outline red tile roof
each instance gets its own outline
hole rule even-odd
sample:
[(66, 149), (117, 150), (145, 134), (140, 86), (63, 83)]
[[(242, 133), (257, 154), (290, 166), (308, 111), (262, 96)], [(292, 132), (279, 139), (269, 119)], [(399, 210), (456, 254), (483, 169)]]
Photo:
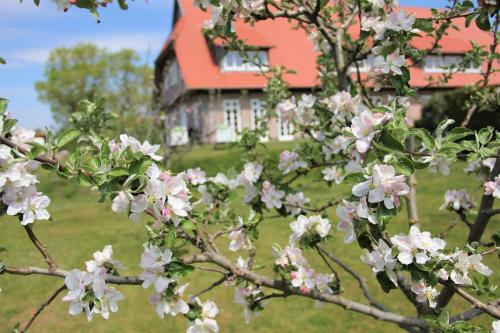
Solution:
[[(266, 79), (251, 72), (222, 72), (211, 56), (208, 42), (202, 32), (204, 22), (209, 19), (211, 15), (193, 6), (193, 0), (179, 0), (182, 15), (175, 25), (172, 32), (167, 41), (162, 52), (173, 47), (187, 89), (260, 89), (266, 87)], [(239, 19), (236, 23), (235, 29), (241, 39), (245, 40), (249, 45), (269, 48), (269, 62), (271, 66), (280, 65), (295, 70), (295, 74), (285, 74), (284, 78), (292, 88), (310, 88), (317, 84), (316, 56), (313, 50), (313, 44), (308, 38), (304, 31), (293, 29), (293, 25), (285, 19), (258, 21), (253, 27)], [(492, 39), (492, 34), (479, 30), (474, 23), (468, 28), (464, 30), (464, 19), (457, 19), (453, 21), (461, 30), (448, 29), (448, 35), (443, 37), (439, 44), (443, 53), (462, 53), (470, 49), (470, 39), (480, 45), (489, 45)], [(460, 87), (481, 80), (482, 76), (478, 74), (464, 73), (457, 73), (447, 82), (446, 87)], [(429, 83), (427, 77), (432, 76), (436, 78), (440, 75), (426, 73), (419, 67), (412, 67), (411, 72), (411, 84), (415, 87), (426, 87)], [(425, 8), (411, 7), (398, 7), (408, 13), (413, 13), (418, 17), (430, 17), (430, 10)], [(433, 42), (432, 38), (425, 37), (417, 37), (412, 42), (413, 46), (419, 48), (428, 48)], [(500, 73), (493, 73), (490, 78), (490, 84), (500, 85)], [(352, 27), (353, 35), (358, 31), (359, 27)], [(500, 69), (500, 62), (496, 61), (495, 67)]]

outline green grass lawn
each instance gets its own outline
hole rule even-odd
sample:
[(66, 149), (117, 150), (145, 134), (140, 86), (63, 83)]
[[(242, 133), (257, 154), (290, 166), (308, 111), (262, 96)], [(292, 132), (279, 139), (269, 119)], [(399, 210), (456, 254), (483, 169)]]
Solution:
[[(103, 248), (107, 244), (113, 245), (115, 257), (128, 267), (121, 273), (129, 275), (140, 273), (138, 262), (146, 236), (143, 226), (134, 224), (111, 211), (109, 202), (97, 204), (97, 195), (91, 191), (45, 176), (40, 188), (52, 198), (51, 211), (54, 222), (36, 222), (35, 232), (45, 243), (60, 267), (68, 269), (75, 268), (84, 269), (84, 260), (89, 260), (93, 252)], [(362, 332), (397, 332), (398, 328), (394, 325), (380, 322), (329, 304), (320, 305), (310, 300), (294, 298), (272, 300), (267, 303), (265, 310), (248, 325), (244, 324), (241, 308), (233, 303), (234, 288), (222, 286), (203, 295), (203, 299), (214, 299), (221, 311), (217, 319), (222, 332)], [(67, 314), (68, 304), (61, 301), (61, 296), (44, 311), (32, 327), (31, 332), (184, 332), (188, 322), (182, 317), (160, 319), (147, 300), (152, 291), (135, 286), (118, 286), (127, 298), (119, 303), (120, 310), (107, 321), (99, 317), (88, 323), (83, 315), (75, 317)], [(24, 322), (36, 308), (59, 286), (63, 283), (62, 279), (42, 276), (17, 277), (6, 275), (0, 275), (0, 331), (8, 333), (17, 322)], [(447, 177), (426, 172), (418, 172), (419, 211), (422, 228), (437, 234), (456, 218), (450, 212), (439, 210), (445, 190), (451, 188), (466, 189), (478, 203), (481, 191), (473, 176), (465, 176), (461, 170), (464, 165), (458, 164), (453, 166), (451, 175)], [(15, 266), (30, 265), (41, 266), (45, 265), (36, 250), (26, 237), (24, 230), (15, 219), (3, 216), (0, 220), (0, 246), (8, 248), (8, 252), (1, 253), (1, 257), (8, 265)], [(238, 168), (243, 164), (241, 152), (236, 149), (227, 149), (202, 146), (184, 152), (173, 159), (172, 169), (178, 171), (189, 167), (200, 166), (212, 174), (233, 167)], [(415, 313), (398, 290), (384, 295), (374, 280), (368, 267), (360, 262), (359, 258), (362, 252), (356, 244), (345, 245), (340, 234), (334, 233), (335, 239), (326, 245), (330, 250), (368, 278), (372, 291), (379, 300), (393, 310), (410, 315)], [(290, 230), (288, 224), (289, 220), (274, 217), (272, 213), (262, 225), (258, 245), (257, 264), (263, 264), (262, 274), (270, 274), (272, 260), (271, 245), (275, 243), (286, 244)], [(327, 187), (318, 181), (320, 175), (316, 173), (298, 183), (309, 197), (323, 201), (344, 196), (349, 190), (345, 187)], [(189, 278), (190, 286), (187, 291), (194, 294), (220, 277), (197, 271)], [(363, 301), (354, 281), (343, 273), (341, 279), (345, 289), (344, 296)], [(466, 237), (466, 228), (460, 225), (450, 233), (446, 240), (450, 246), (461, 245)], [(391, 225), (391, 231), (407, 231), (406, 215), (404, 211)], [(313, 252), (305, 252), (316, 270), (327, 272), (326, 268)], [(277, 156), (278, 152), (292, 144), (271, 143), (266, 150), (267, 154)], [(452, 315), (464, 307), (465, 303), (455, 297), (451, 307)], [(493, 255), (485, 260), (493, 269), (499, 262)], [(484, 316), (476, 320), (489, 328), (491, 320)], [(488, 234), (499, 228), (498, 217), (490, 226)], [(337, 220), (333, 208), (327, 214), (335, 226)]]

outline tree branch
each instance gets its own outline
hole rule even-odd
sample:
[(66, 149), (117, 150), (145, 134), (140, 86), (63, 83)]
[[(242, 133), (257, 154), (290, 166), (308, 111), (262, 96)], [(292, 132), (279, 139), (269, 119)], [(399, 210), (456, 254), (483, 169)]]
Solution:
[(33, 231), (31, 226), (29, 225), (25, 225), (24, 228), (27, 232), (28, 236), (32, 242), (42, 255), (44, 259), (49, 267), (49, 270), (53, 271), (57, 269), (57, 266), (55, 262), (50, 255), (47, 250), (47, 248), (36, 236)]
[(45, 302), (40, 305), (38, 309), (34, 312), (24, 327), (18, 332), (23, 333), (27, 331), (34, 321), (40, 314), (60, 293), (66, 289), (66, 285), (64, 284), (56, 290)]

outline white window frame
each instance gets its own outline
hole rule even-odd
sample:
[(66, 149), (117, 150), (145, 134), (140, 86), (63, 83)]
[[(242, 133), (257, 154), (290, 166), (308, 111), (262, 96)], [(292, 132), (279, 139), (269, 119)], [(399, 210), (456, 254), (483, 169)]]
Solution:
[[(446, 73), (450, 72), (451, 59), (455, 59), (454, 63), (458, 65), (462, 62), (464, 58), (464, 54), (446, 54), (440, 55), (432, 54), (430, 55), (426, 55), (424, 59), (423, 70), (427, 73)], [(456, 71), (459, 73), (481, 73), (481, 65), (474, 67), (472, 63), (464, 70)]]
[[(278, 112), (277, 119), (277, 128), (278, 140), (281, 141), (293, 141), (295, 137), (294, 132), (295, 130), (292, 122), (284, 121), (282, 119), (281, 113)], [(288, 129), (284, 131), (283, 130), (283, 129)]]
[[(238, 133), (242, 131), (241, 107), (239, 99), (223, 99), (223, 118), (224, 116), (223, 123), (224, 125), (229, 126), (234, 134), (234, 141), (236, 141), (238, 137)], [(236, 120), (236, 124), (234, 123)]]
[(269, 62), (268, 57), (268, 49), (265, 50), (246, 51), (249, 58), (253, 58), (252, 54), (255, 55), (260, 54), (259, 58), (263, 59), (263, 63), (261, 67), (257, 64), (250, 62), (244, 62), (244, 58), (239, 51), (230, 50), (226, 52), (222, 59), (221, 58), (220, 67), (223, 72), (256, 72), (261, 70), (267, 70)]
[(164, 88), (169, 88), (174, 86), (180, 83), (182, 79), (179, 65), (176, 59), (174, 59), (169, 65), (166, 71), (165, 77), (164, 80)]
[[(253, 131), (254, 130), (258, 129), (258, 122), (263, 121), (264, 113), (264, 105), (263, 107), (264, 102), (260, 99), (256, 98), (252, 98), (250, 101), (250, 108), (251, 122), (250, 127)], [(261, 137), (260, 140), (266, 143), (269, 139), (269, 135), (267, 130), (266, 134)]]

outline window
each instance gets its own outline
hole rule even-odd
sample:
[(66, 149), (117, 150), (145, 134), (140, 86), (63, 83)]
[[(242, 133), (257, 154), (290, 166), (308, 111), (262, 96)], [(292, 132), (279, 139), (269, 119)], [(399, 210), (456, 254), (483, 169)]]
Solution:
[(246, 52), (246, 57), (239, 53), (239, 51), (228, 51), (224, 56), (221, 62), (221, 69), (224, 71), (260, 71), (259, 65), (266, 69), (268, 62), (267, 50), (259, 50), (257, 51), (250, 51)]
[[(263, 102), (259, 99), (251, 99), (250, 103), (251, 111), (251, 129), (254, 130), (261, 128), (262, 123), (265, 121), (265, 113), (264, 106)], [(268, 139), (268, 135), (267, 133), (260, 139), (263, 141), (267, 141)]]
[(281, 118), (281, 113), (278, 113), (277, 119), (278, 133), (278, 140), (283, 141), (291, 141), (295, 138), (293, 134), (294, 130), (293, 123), (290, 122), (285, 120)]
[[(431, 73), (438, 73), (449, 72), (452, 68), (455, 69), (459, 67), (463, 63), (464, 59), (464, 55), (427, 55), (424, 60), (424, 71)], [(464, 72), (480, 72), (480, 65), (472, 62), (465, 68)]]
[(181, 82), (181, 75), (178, 63), (175, 59), (173, 61), (168, 67), (166, 71), (164, 85), (165, 88), (169, 88), (178, 84)]
[(229, 99), (223, 101), (224, 123), (224, 125), (228, 126), (235, 137), (237, 132), (241, 131), (241, 121), (240, 108), (240, 104), (239, 100), (235, 99)]

